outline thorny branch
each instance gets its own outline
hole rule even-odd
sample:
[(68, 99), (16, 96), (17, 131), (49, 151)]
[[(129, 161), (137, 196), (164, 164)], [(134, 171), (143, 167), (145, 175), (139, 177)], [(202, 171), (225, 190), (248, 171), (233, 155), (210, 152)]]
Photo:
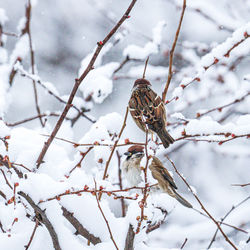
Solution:
[(81, 83), (87, 75), (93, 68), (94, 62), (95, 64), (96, 59), (103, 47), (107, 42), (115, 33), (121, 25), (129, 16), (129, 14), (134, 6), (136, 2), (136, 0), (132, 0), (128, 8), (122, 17), (104, 39), (103, 41), (97, 43), (97, 47), (87, 67), (80, 77), (80, 78), (75, 80), (75, 84), (72, 90), (67, 103), (59, 119), (54, 128), (54, 129), (49, 138), (44, 144), (43, 148), (36, 162), (37, 164), (37, 169), (38, 169), (43, 161), (43, 159), (50, 145), (54, 139), (64, 120), (71, 106), (71, 104), (79, 87)]
[(215, 224), (220, 232), (221, 232), (226, 241), (236, 250), (238, 250), (236, 246), (232, 243), (228, 237), (224, 232), (221, 227), (219, 222), (214, 219), (214, 218), (208, 211), (204, 206), (203, 204), (198, 197), (193, 191), (191, 187), (186, 180), (178, 170), (175, 165), (173, 161), (166, 155), (165, 155), (166, 157), (169, 161), (175, 170), (175, 171), (187, 186), (193, 195), (200, 205), (202, 210), (204, 210), (204, 211)]
[(168, 77), (164, 90), (162, 94), (162, 99), (163, 103), (165, 103), (166, 95), (171, 81), (173, 72), (172, 70), (173, 60), (174, 52), (177, 42), (179, 36), (180, 30), (182, 23), (183, 18), (184, 16), (186, 5), (186, 0), (183, 0), (183, 5), (181, 14), (177, 30), (175, 36), (174, 41), (172, 45), (172, 47), (170, 51), (169, 62), (169, 66)]

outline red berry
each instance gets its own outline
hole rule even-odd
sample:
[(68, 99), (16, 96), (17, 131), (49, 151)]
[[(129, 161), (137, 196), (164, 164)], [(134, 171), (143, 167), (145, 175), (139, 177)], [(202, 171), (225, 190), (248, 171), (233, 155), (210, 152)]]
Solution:
[(214, 60), (214, 64), (217, 64), (219, 61), (216, 57)]
[(130, 142), (128, 138), (125, 139), (125, 144), (129, 144)]

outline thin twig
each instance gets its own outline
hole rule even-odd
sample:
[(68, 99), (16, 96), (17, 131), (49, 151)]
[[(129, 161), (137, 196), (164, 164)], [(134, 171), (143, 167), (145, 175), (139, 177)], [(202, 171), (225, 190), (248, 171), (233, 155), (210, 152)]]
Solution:
[(6, 183), (10, 188), (11, 189), (13, 190), (13, 188), (10, 184), (3, 170), (1, 168), (0, 170), (2, 173)]
[(93, 147), (89, 147), (86, 152), (82, 153), (81, 154), (82, 158), (80, 160), (69, 172), (70, 175), (76, 168), (81, 167), (81, 164), (86, 155), (93, 149)]
[[(30, 27), (31, 17), (31, 11), (32, 9), (31, 0), (28, 0), (28, 3), (26, 7), (26, 22), (25, 33), (29, 34), (28, 35), (29, 41), (30, 55), (31, 69), (33, 76), (35, 73), (35, 60), (33, 47), (31, 33)], [(32, 81), (33, 85), (33, 89), (34, 93), (36, 110), (39, 117), (40, 122), (43, 128), (45, 125), (45, 124), (42, 119), (41, 114), (40, 108), (38, 104), (38, 95), (36, 86), (36, 82), (34, 80)]]
[(188, 239), (186, 237), (181, 247), (179, 248), (182, 249), (183, 249), (186, 244)]
[(46, 215), (45, 211), (44, 211), (38, 206), (35, 203), (31, 198), (30, 196), (21, 191), (19, 191), (18, 194), (19, 195), (23, 197), (30, 205), (34, 210), (36, 215), (37, 215), (37, 219), (42, 223), (44, 224), (48, 231), (51, 237), (55, 250), (61, 250), (61, 248), (59, 242), (58, 237), (53, 226), (49, 220), (48, 219)]
[(114, 69), (113, 75), (117, 73), (119, 71), (129, 62), (140, 62), (143, 60), (139, 59), (131, 58), (128, 56), (126, 56), (126, 57), (115, 70)]
[[(243, 200), (237, 204), (238, 205), (232, 206), (232, 207), (221, 220), (221, 222), (219, 224), (221, 225), (224, 220), (228, 217), (233, 210), (237, 208), (249, 199), (250, 199), (250, 196), (249, 196)], [(215, 240), (219, 229), (217, 228), (211, 240), (211, 241), (208, 246), (207, 249), (210, 249), (212, 245)]]
[(146, 60), (144, 68), (143, 77), (142, 77), (144, 80), (145, 76), (146, 70), (148, 63), (149, 59), (149, 55)]
[[(57, 117), (61, 115), (58, 113), (48, 113), (50, 114), (43, 113), (45, 114), (36, 115), (22, 120), (12, 123), (6, 123), (5, 122), (6, 126), (12, 127), (23, 124), (24, 123), (32, 121), (41, 117)], [(65, 119), (68, 120), (67, 116)]]
[(238, 250), (238, 248), (232, 243), (228, 237), (224, 232), (221, 227), (219, 222), (214, 219), (214, 218), (208, 211), (204, 206), (203, 204), (198, 197), (193, 191), (191, 187), (186, 180), (182, 175), (177, 169), (173, 161), (166, 155), (165, 155), (166, 157), (174, 168), (175, 170), (175, 171), (187, 186), (193, 195), (200, 205), (202, 210), (204, 210), (204, 211), (215, 224), (218, 228), (227, 242), (236, 250)]
[[(52, 96), (60, 102), (64, 104), (67, 104), (67, 102), (63, 100), (60, 96), (55, 93), (44, 84), (41, 80), (36, 77), (38, 76), (29, 73), (25, 70), (23, 69), (22, 64), (21, 66), (19, 62), (18, 64), (15, 64), (15, 71), (18, 71), (21, 75), (22, 76), (26, 77), (37, 83), (43, 88)], [(80, 109), (76, 106), (73, 104), (71, 104), (71, 107), (77, 111), (79, 115), (83, 116), (85, 118), (89, 121), (93, 123), (95, 123), (95, 120), (92, 119), (84, 113), (90, 110), (84, 109), (85, 108)], [(73, 120), (77, 118), (70, 119), (66, 117), (65, 119), (69, 120)]]
[[(105, 168), (103, 176), (103, 180), (104, 180), (108, 177), (107, 174), (108, 168), (111, 161), (113, 155), (118, 143), (123, 132), (125, 127), (126, 127), (126, 122), (128, 114), (128, 108), (127, 106), (126, 111), (122, 127), (119, 133), (118, 137), (113, 146), (110, 154), (105, 166)], [(99, 200), (101, 199), (102, 193), (100, 193), (99, 196)]]
[(250, 184), (250, 183), (245, 183), (247, 184), (230, 184), (233, 186), (238, 186), (242, 187), (249, 186)]
[(212, 111), (217, 111), (221, 112), (222, 110), (223, 109), (230, 106), (236, 104), (234, 103), (238, 103), (242, 101), (248, 96), (250, 95), (250, 91), (248, 92), (244, 95), (242, 97), (238, 98), (231, 102), (227, 104), (217, 107), (211, 109), (203, 113), (201, 113), (197, 112), (196, 115), (197, 118), (201, 117), (208, 114), (209, 113), (214, 112)]
[(162, 95), (162, 99), (163, 103), (165, 103), (166, 95), (171, 81), (173, 72), (172, 70), (173, 60), (174, 52), (177, 42), (179, 36), (180, 30), (182, 23), (183, 18), (184, 16), (186, 5), (186, 0), (183, 0), (183, 3), (182, 10), (180, 18), (178, 27), (176, 32), (174, 41), (172, 45), (172, 47), (170, 51), (169, 64), (168, 78), (163, 92)]
[(126, 126), (126, 122), (128, 114), (128, 108), (127, 106), (126, 111), (122, 127), (119, 134), (117, 139), (114, 144), (112, 150), (108, 159), (106, 163), (106, 164), (103, 176), (103, 180), (105, 180), (107, 177), (107, 173), (110, 162), (114, 152), (119, 141), (124, 129)]
[[(223, 222), (221, 220), (216, 222), (220, 223), (221, 223), (221, 224), (232, 228), (243, 233), (248, 234), (248, 233), (247, 231), (243, 229), (227, 223)], [(210, 219), (210, 217), (206, 214), (198, 210), (199, 209), (192, 208), (192, 209), (201, 215), (205, 217)]]
[[(118, 162), (118, 174), (119, 186), (121, 190), (123, 189), (123, 185), (121, 173), (122, 172), (121, 169), (121, 156), (118, 151), (118, 150), (116, 151)], [(125, 209), (125, 203), (124, 199), (121, 199), (121, 205), (122, 213), (122, 217), (125, 217), (126, 214)]]
[(144, 170), (143, 168), (144, 176), (144, 180), (145, 186), (143, 192), (143, 197), (141, 201), (139, 202), (139, 206), (141, 209), (141, 213), (140, 217), (138, 221), (137, 229), (136, 230), (136, 234), (140, 232), (140, 228), (143, 220), (144, 220), (144, 207), (146, 206), (146, 202), (148, 195), (148, 188), (149, 186), (147, 176), (147, 172), (149, 160), (148, 149), (147, 150), (148, 142), (148, 129), (146, 129), (145, 150), (146, 160), (146, 164)]
[[(100, 205), (100, 204), (96, 191), (95, 194), (95, 195), (98, 207), (106, 223), (110, 236), (111, 239), (114, 244), (114, 245), (117, 250), (119, 250), (119, 249), (113, 237), (113, 235), (107, 219), (106, 218), (102, 209)], [(96, 181), (94, 179), (95, 186), (95, 190), (97, 189)]]
[(36, 231), (38, 227), (39, 223), (38, 219), (36, 217), (35, 222), (35, 226), (32, 232), (30, 239), (28, 243), (25, 247), (25, 250), (29, 250), (27, 249), (29, 248), (34, 237)]
[(93, 68), (94, 62), (95, 64), (96, 59), (103, 47), (108, 41), (115, 33), (121, 25), (129, 16), (130, 11), (131, 11), (135, 4), (137, 0), (132, 0), (128, 8), (122, 17), (104, 39), (103, 41), (99, 42), (97, 47), (87, 67), (80, 77), (80, 78), (75, 80), (75, 83), (68, 100), (67, 104), (64, 109), (50, 136), (48, 140), (45, 142), (41, 152), (36, 162), (37, 168), (38, 169), (43, 161), (43, 159), (50, 145), (54, 139), (64, 120), (71, 106), (71, 104), (80, 85), (87, 75)]

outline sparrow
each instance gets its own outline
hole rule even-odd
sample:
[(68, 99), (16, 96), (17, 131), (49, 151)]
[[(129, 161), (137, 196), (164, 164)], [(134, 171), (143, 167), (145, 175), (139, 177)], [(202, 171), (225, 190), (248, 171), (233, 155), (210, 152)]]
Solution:
[(130, 147), (126, 153), (125, 151), (126, 158), (122, 165), (122, 172), (124, 176), (128, 182), (132, 187), (135, 186), (136, 186), (142, 181), (141, 172), (140, 162), (144, 155), (143, 148), (142, 146), (136, 145)]
[(155, 132), (161, 140), (165, 148), (170, 147), (168, 146), (174, 142), (174, 140), (171, 136), (167, 131), (165, 127), (166, 125), (166, 113), (165, 109), (164, 104), (159, 96), (151, 89), (151, 85), (149, 81), (143, 78), (136, 80), (133, 87), (131, 97), (128, 104), (131, 116), (139, 128), (146, 132), (147, 129), (150, 133)]
[(192, 208), (192, 205), (180, 195), (177, 192), (177, 187), (172, 177), (168, 171), (163, 165), (162, 163), (157, 157), (153, 156), (152, 158), (153, 158), (151, 163), (149, 166), (149, 170), (150, 168), (153, 178), (156, 179), (158, 181), (158, 185), (162, 191), (170, 195), (170, 196), (174, 198), (183, 205), (189, 208)]
[[(174, 198), (178, 201), (183, 205), (189, 208), (192, 208), (192, 205), (180, 195), (177, 192), (177, 187), (173, 179), (167, 169), (163, 165), (162, 163), (157, 157), (153, 156), (152, 161), (149, 166), (153, 178), (158, 181), (158, 186), (161, 191), (169, 195)], [(141, 172), (142, 171), (140, 166), (141, 160), (144, 155), (144, 151), (142, 146), (135, 145), (137, 146), (131, 146), (125, 154), (127, 157), (123, 163), (122, 170), (125, 177), (131, 186), (136, 186), (142, 181)]]

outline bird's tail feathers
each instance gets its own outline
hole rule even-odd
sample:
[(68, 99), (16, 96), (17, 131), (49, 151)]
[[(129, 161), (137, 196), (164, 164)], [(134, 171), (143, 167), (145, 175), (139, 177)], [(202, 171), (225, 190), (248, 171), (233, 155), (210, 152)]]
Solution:
[(183, 205), (189, 208), (192, 208), (192, 205), (185, 199), (175, 191), (175, 196), (177, 200), (178, 201)]
[(164, 147), (166, 148), (175, 141), (172, 137), (167, 131), (165, 128), (162, 129), (157, 132), (157, 134), (161, 140), (163, 144)]

